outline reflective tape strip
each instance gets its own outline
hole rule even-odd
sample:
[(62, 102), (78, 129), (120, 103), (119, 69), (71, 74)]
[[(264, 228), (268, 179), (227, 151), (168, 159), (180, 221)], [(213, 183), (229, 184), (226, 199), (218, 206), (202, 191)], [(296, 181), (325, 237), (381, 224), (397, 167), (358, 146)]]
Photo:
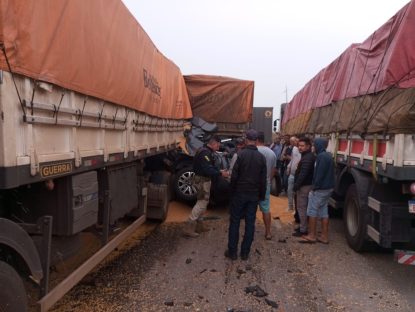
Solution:
[(398, 262), (398, 263), (402, 264), (411, 265), (415, 265), (415, 255), (399, 255)]
[(410, 257), (408, 260), (407, 259), (404, 263), (404, 264), (409, 265), (415, 265), (415, 256)]

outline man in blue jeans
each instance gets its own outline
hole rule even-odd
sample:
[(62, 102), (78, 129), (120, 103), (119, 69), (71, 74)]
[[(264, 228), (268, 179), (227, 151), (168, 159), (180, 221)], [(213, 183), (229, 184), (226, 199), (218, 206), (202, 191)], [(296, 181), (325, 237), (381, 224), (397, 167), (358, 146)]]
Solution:
[(257, 131), (251, 129), (246, 132), (246, 146), (239, 154), (232, 171), (231, 180), (232, 197), (230, 205), (230, 219), (228, 235), (228, 248), (224, 255), (232, 260), (237, 260), (240, 221), (243, 216), (245, 219), (245, 230), (241, 248), (240, 255), (242, 260), (247, 260), (254, 237), (256, 214), (258, 202), (265, 199), (267, 172), (265, 157), (257, 150), (256, 143), (258, 135)]
[[(313, 176), (312, 189), (309, 194), (308, 207), (307, 205), (308, 227), (308, 235), (304, 235), (301, 242), (313, 243), (317, 241), (326, 244), (329, 242), (328, 237), (329, 216), (328, 213), (328, 202), (334, 187), (335, 181), (334, 161), (331, 154), (325, 150), (329, 141), (323, 138), (315, 138), (314, 143), (315, 153), (317, 154), (314, 172)], [(316, 234), (317, 223), (317, 219), (321, 219), (322, 227), (322, 232), (318, 238)]]

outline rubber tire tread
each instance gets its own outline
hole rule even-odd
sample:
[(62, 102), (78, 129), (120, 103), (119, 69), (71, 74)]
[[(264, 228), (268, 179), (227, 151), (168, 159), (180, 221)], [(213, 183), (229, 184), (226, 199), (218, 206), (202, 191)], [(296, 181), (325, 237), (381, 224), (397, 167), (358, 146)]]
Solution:
[[(362, 207), (359, 200), (358, 195), (356, 184), (351, 184), (348, 188), (345, 199), (345, 202), (343, 210), (343, 220), (346, 239), (348, 244), (351, 248), (357, 252), (367, 251), (369, 246), (367, 231), (367, 221), (368, 207), (366, 206)], [(352, 201), (358, 206), (358, 210), (359, 218), (357, 233), (353, 236), (348, 230), (347, 223), (347, 217), (348, 205), (350, 205)]]
[(3, 261), (0, 261), (0, 285), (2, 285), (0, 292), (0, 311), (3, 312), (26, 312), (28, 309), (27, 300), (27, 296), (25, 288), (22, 280), (18, 273), (8, 264)]

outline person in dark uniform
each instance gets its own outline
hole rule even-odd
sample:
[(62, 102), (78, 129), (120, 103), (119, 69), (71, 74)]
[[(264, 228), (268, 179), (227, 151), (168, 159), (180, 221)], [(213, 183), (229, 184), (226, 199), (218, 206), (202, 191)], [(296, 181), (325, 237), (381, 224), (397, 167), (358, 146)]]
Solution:
[(209, 202), (211, 183), (211, 179), (221, 175), (226, 177), (230, 174), (226, 171), (220, 170), (215, 166), (213, 154), (220, 149), (220, 138), (217, 136), (212, 136), (207, 144), (198, 151), (195, 156), (193, 162), (193, 169), (195, 173), (193, 180), (193, 184), (197, 190), (197, 201), (190, 214), (184, 231), (184, 235), (190, 237), (198, 237), (200, 233), (210, 230), (207, 226), (203, 224), (201, 217), (206, 210)]
[(230, 206), (230, 219), (228, 235), (228, 248), (225, 252), (225, 256), (233, 260), (237, 260), (237, 252), (238, 246), (240, 221), (242, 217), (245, 218), (245, 230), (241, 248), (240, 255), (242, 260), (247, 260), (249, 255), (251, 246), (254, 238), (256, 214), (259, 201), (263, 201), (265, 198), (267, 183), (267, 170), (265, 157), (259, 152), (256, 146), (256, 141), (258, 137), (257, 131), (251, 129), (246, 132), (246, 144), (245, 148), (241, 150), (232, 171), (231, 182), (232, 196)]

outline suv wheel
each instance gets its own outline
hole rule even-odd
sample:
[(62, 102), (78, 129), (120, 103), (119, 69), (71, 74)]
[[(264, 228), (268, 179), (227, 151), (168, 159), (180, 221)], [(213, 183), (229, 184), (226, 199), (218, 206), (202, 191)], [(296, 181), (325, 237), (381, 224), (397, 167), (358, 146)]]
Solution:
[(192, 185), (192, 181), (195, 174), (191, 167), (186, 167), (177, 171), (174, 180), (174, 190), (177, 198), (181, 200), (189, 202), (197, 200), (197, 192), (196, 187)]

